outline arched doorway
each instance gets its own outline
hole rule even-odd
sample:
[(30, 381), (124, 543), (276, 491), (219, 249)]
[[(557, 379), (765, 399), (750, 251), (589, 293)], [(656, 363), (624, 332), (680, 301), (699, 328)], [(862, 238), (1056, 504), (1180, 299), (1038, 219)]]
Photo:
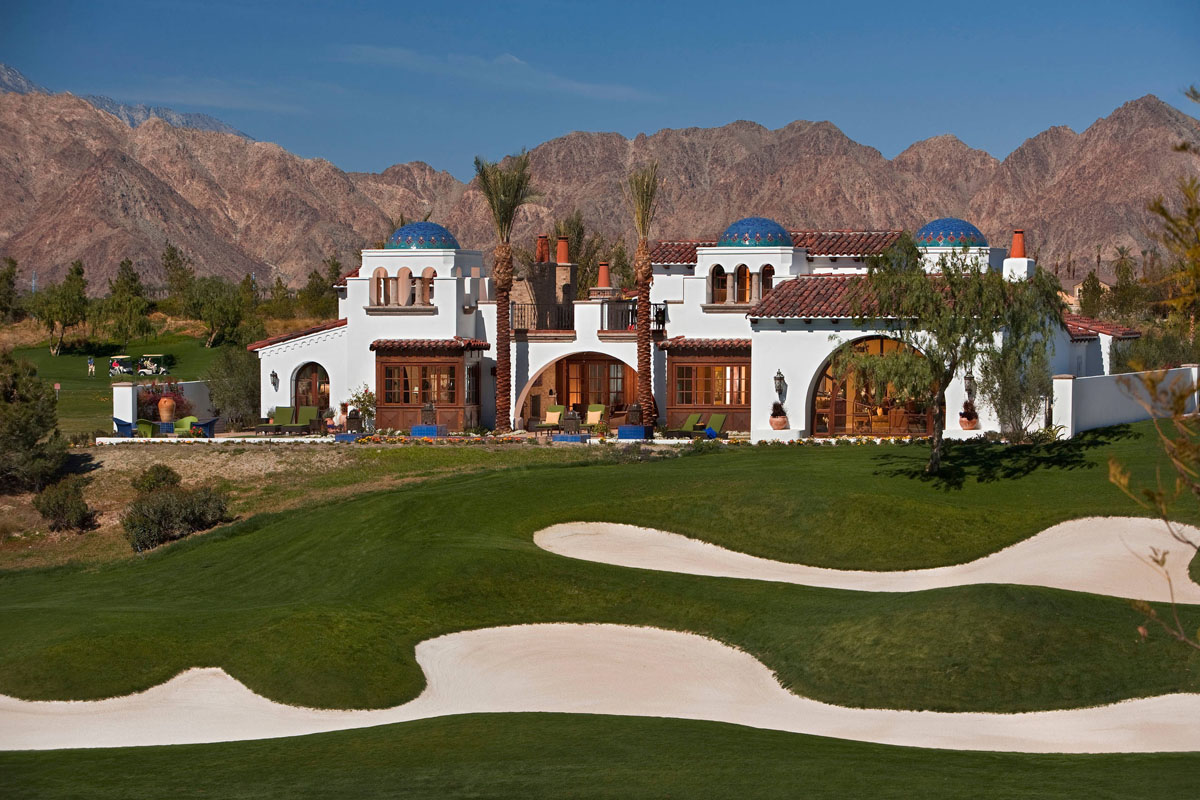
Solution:
[[(914, 401), (899, 398), (891, 384), (877, 384), (853, 369), (839, 371), (836, 352), (823, 366), (816, 383), (810, 410), (813, 436), (867, 435), (884, 436), (920, 436), (932, 434), (934, 414), (932, 408)], [(849, 345), (857, 354), (880, 355), (909, 348), (902, 342), (885, 336), (873, 336), (857, 340)]]
[(604, 416), (610, 425), (622, 423), (629, 405), (636, 402), (637, 376), (635, 369), (619, 359), (600, 352), (583, 352), (562, 357), (543, 368), (532, 378), (521, 393), (517, 404), (518, 414), (527, 426), (542, 420), (550, 406), (560, 406), (578, 412), (581, 419), (585, 419), (588, 406), (604, 405)]
[(295, 376), (293, 388), (293, 403), (296, 407), (305, 406), (316, 406), (319, 410), (323, 411), (329, 408), (330, 388), (328, 374), (322, 366), (315, 362), (309, 362), (300, 367)]

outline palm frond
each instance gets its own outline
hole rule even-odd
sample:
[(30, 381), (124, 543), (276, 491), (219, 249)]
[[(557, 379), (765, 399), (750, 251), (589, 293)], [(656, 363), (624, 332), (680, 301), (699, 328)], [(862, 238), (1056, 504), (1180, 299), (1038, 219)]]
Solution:
[(652, 162), (631, 172), (622, 188), (626, 204), (633, 219), (634, 227), (640, 241), (647, 239), (657, 209), (658, 193), (661, 184), (658, 174), (658, 162)]
[(475, 167), (479, 187), (489, 206), (495, 231), (500, 242), (509, 243), (516, 215), (520, 207), (535, 198), (537, 194), (532, 185), (529, 154), (523, 151), (515, 156), (507, 167), (498, 162), (491, 162), (476, 156)]

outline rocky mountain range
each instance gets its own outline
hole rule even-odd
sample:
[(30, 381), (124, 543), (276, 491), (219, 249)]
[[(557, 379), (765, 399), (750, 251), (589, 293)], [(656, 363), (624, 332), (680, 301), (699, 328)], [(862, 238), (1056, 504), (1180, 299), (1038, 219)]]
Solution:
[[(248, 138), (248, 136), (230, 125), (212, 116), (200, 113), (180, 112), (168, 107), (142, 104), (124, 104), (103, 95), (82, 95), (83, 99), (100, 109), (116, 116), (132, 127), (136, 127), (151, 118), (160, 118), (174, 126), (234, 134)], [(10, 66), (0, 63), (0, 92), (9, 92), (22, 94), (35, 93), (50, 94), (50, 90), (31, 81), (24, 74)]]
[[(665, 183), (654, 235), (660, 239), (713, 236), (732, 220), (747, 215), (768, 215), (793, 228), (913, 228), (939, 216), (971, 219), (995, 243), (1006, 247), (1012, 227), (1026, 228), (1029, 245), (1047, 267), (1069, 258), (1090, 265), (1098, 245), (1108, 260), (1118, 244), (1139, 251), (1154, 244), (1146, 201), (1159, 194), (1170, 196), (1180, 175), (1200, 175), (1196, 158), (1172, 150), (1181, 141), (1200, 142), (1200, 123), (1150, 95), (1127, 103), (1080, 133), (1061, 126), (1038, 133), (1001, 161), (948, 135), (917, 142), (893, 159), (851, 140), (831, 123), (797, 121), (775, 131), (747, 121), (714, 128), (669, 129), (631, 139), (615, 133), (571, 133), (530, 150), (540, 200), (523, 210), (513, 240), (524, 244), (577, 207), (594, 228), (614, 237), (629, 230), (618, 184), (630, 166), (657, 158)], [(200, 271), (239, 279), (250, 271), (269, 281), (277, 273), (297, 287), (322, 258), (335, 253), (348, 267), (357, 264), (357, 250), (383, 240), (401, 214), (432, 219), (450, 227), (464, 247), (487, 249), (494, 243), (486, 207), (476, 188), (418, 161), (398, 164), (378, 173), (346, 173), (324, 160), (299, 158), (278, 146), (232, 134), (175, 127), (155, 117), (135, 127), (71, 94), (0, 93), (0, 255), (17, 258), (24, 281), (35, 268), (43, 280), (56, 280), (74, 258), (84, 260), (94, 290), (101, 291), (123, 257), (135, 259), (151, 284), (159, 280), (156, 261), (167, 239), (185, 249)]]

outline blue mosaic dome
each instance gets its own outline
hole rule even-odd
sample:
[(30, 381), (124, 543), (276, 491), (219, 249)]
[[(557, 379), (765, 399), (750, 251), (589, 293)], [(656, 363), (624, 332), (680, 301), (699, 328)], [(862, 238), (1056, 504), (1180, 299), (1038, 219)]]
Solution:
[(793, 241), (789, 232), (779, 223), (765, 217), (748, 217), (733, 223), (722, 233), (717, 246), (776, 247), (793, 247)]
[(419, 221), (410, 223), (399, 228), (393, 233), (385, 244), (385, 249), (459, 249), (460, 245), (455, 238), (446, 228), (439, 224), (426, 221)]
[(972, 224), (959, 218), (947, 217), (929, 222), (918, 230), (914, 236), (916, 244), (920, 247), (987, 247), (988, 243), (982, 233)]

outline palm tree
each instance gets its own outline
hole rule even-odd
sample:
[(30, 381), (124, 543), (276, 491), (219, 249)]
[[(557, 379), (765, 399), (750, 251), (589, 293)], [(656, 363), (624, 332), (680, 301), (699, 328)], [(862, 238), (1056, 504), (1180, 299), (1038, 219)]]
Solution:
[(654, 404), (651, 380), (651, 322), (650, 291), (653, 275), (648, 243), (649, 232), (657, 207), (657, 194), (660, 185), (657, 162), (653, 162), (630, 173), (624, 188), (625, 199), (632, 216), (637, 239), (634, 261), (634, 269), (637, 288), (636, 318), (637, 366), (638, 383), (637, 400), (642, 409), (644, 424), (653, 424), (655, 420)]
[(494, 228), (498, 241), (494, 251), (494, 265), (492, 275), (496, 291), (496, 367), (496, 432), (503, 433), (511, 432), (511, 347), (510, 294), (513, 281), (513, 255), (510, 238), (517, 210), (536, 196), (531, 181), (529, 155), (523, 152), (511, 160), (507, 167), (475, 157), (476, 176), (481, 190), (490, 208)]

